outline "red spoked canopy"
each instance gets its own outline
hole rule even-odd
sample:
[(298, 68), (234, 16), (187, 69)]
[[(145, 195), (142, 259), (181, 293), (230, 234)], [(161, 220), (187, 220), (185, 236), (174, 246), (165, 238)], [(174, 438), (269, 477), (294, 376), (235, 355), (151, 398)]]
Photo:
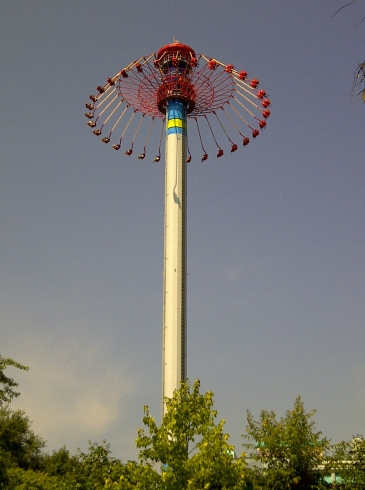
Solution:
[[(270, 101), (265, 91), (259, 87), (259, 80), (250, 77), (245, 70), (237, 71), (232, 64), (225, 64), (202, 54), (195, 54), (194, 50), (188, 46), (176, 41), (163, 47), (157, 52), (134, 61), (125, 67), (103, 85), (97, 87), (97, 93), (90, 96), (90, 101), (86, 104), (88, 123), (95, 135), (102, 136), (101, 141), (108, 144), (116, 134), (116, 141), (112, 146), (114, 150), (119, 150), (128, 131), (134, 130), (134, 135), (125, 152), (128, 156), (132, 154), (134, 143), (146, 117), (151, 119), (144, 143), (144, 147), (138, 158), (144, 159), (148, 142), (152, 127), (156, 120), (165, 120), (166, 106), (169, 100), (181, 100), (186, 103), (188, 118), (196, 120), (193, 126), (197, 128), (203, 154), (202, 161), (207, 160), (208, 156), (203, 143), (202, 133), (200, 129), (201, 123), (206, 125), (218, 149), (217, 157), (221, 157), (224, 152), (218, 141), (219, 136), (214, 127), (231, 143), (230, 152), (237, 151), (237, 134), (245, 147), (249, 142), (251, 137), (255, 139), (266, 126), (266, 121), (270, 114)], [(161, 125), (158, 154), (153, 161), (160, 161), (163, 124)], [(136, 115), (140, 122), (134, 122)], [(192, 158), (189, 151), (188, 162)]]

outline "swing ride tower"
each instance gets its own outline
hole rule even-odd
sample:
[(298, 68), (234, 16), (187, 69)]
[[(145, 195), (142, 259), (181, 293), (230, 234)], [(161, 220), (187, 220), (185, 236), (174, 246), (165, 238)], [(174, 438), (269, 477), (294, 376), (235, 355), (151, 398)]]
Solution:
[[(218, 140), (222, 136), (229, 141), (231, 154), (239, 148), (229, 134), (233, 132), (241, 138), (243, 148), (250, 142), (249, 134), (255, 139), (266, 126), (266, 121), (270, 114), (270, 102), (265, 91), (258, 88), (260, 82), (254, 78), (250, 79), (246, 71), (237, 72), (232, 64), (225, 64), (201, 54), (197, 55), (192, 48), (176, 41), (160, 48), (157, 52), (132, 62), (105, 83), (97, 87), (97, 94), (90, 96), (90, 101), (86, 104), (88, 125), (96, 136), (104, 135), (100, 140), (107, 145), (127, 114), (130, 116), (123, 128), (118, 141), (111, 146), (115, 150), (120, 150), (128, 133), (133, 126), (135, 116), (139, 114), (139, 122), (135, 124), (134, 136), (124, 152), (128, 156), (133, 153), (134, 145), (146, 117), (151, 119), (144, 142), (143, 150), (138, 156), (138, 160), (144, 160), (149, 140), (155, 121), (162, 120), (158, 151), (153, 161), (158, 163), (161, 158), (161, 144), (163, 133), (165, 133), (165, 201), (164, 234), (162, 384), (162, 397), (163, 415), (166, 411), (166, 399), (171, 398), (187, 375), (186, 282), (186, 166), (192, 159), (187, 137), (188, 119), (194, 123), (203, 153), (200, 161), (204, 162), (209, 158), (203, 142), (204, 133), (197, 120), (202, 121), (217, 149), (217, 158), (223, 157), (224, 151)], [(226, 129), (227, 121), (231, 129)]]
[[(187, 114), (192, 112), (195, 106), (195, 91), (190, 79), (190, 74), (196, 59), (195, 53), (189, 46), (172, 44), (161, 48), (157, 54), (160, 70), (163, 74), (163, 82), (158, 92), (157, 99), (159, 110), (165, 115), (166, 121), (165, 158), (165, 209), (164, 232), (164, 267), (163, 316), (162, 373), (162, 393), (163, 399), (172, 398), (174, 391), (180, 387), (180, 382), (186, 379), (187, 342), (186, 327), (186, 196), (187, 124)], [(167, 408), (163, 401), (163, 411)]]

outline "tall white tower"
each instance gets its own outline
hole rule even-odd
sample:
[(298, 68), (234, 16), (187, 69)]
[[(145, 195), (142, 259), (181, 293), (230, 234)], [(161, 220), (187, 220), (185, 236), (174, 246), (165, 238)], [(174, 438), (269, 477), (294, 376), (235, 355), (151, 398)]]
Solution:
[(166, 122), (165, 161), (165, 207), (164, 230), (164, 280), (163, 303), (162, 392), (162, 411), (164, 416), (166, 410), (165, 398), (173, 398), (174, 391), (180, 388), (180, 383), (186, 379), (187, 340), (186, 329), (186, 173), (187, 151), (187, 115), (195, 109), (195, 90), (191, 81), (191, 74), (197, 63), (195, 52), (188, 46), (182, 44), (175, 40), (173, 44), (162, 47), (157, 54), (157, 62), (161, 76), (161, 84), (157, 93), (157, 99), (158, 109), (165, 114)]
[(165, 398), (172, 398), (174, 391), (180, 387), (180, 382), (186, 379), (186, 228), (186, 103), (178, 100), (171, 100), (167, 102), (166, 113), (165, 178), (165, 208), (164, 231), (164, 290), (163, 313), (163, 363), (162, 367), (163, 379), (163, 415), (166, 409)]

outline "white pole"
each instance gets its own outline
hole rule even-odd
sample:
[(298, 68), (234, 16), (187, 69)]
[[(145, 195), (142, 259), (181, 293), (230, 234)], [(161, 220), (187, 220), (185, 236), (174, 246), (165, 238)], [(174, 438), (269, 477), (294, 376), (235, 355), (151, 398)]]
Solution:
[(172, 398), (175, 390), (180, 388), (180, 382), (186, 379), (186, 123), (186, 103), (179, 101), (168, 101), (166, 112), (165, 173), (165, 209), (164, 232), (164, 290), (163, 313), (163, 362), (162, 371), (163, 385), (162, 414), (166, 413), (165, 398)]

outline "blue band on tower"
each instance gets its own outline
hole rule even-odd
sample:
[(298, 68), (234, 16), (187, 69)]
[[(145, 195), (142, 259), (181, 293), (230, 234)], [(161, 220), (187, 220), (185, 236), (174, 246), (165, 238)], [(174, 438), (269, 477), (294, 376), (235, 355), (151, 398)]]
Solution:
[(167, 107), (167, 134), (181, 134), (186, 135), (186, 104), (182, 102), (178, 101), (169, 101)]

